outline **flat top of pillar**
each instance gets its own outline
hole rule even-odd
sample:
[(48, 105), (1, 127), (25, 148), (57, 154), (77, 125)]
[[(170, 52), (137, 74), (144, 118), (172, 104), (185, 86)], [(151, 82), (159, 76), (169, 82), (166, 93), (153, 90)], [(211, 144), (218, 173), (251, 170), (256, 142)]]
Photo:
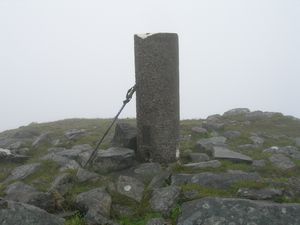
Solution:
[(174, 35), (178, 36), (177, 33), (169, 33), (163, 32), (165, 33), (160, 32), (162, 33), (146, 33), (136, 34), (134, 35), (142, 39), (145, 39), (151, 36), (156, 35)]

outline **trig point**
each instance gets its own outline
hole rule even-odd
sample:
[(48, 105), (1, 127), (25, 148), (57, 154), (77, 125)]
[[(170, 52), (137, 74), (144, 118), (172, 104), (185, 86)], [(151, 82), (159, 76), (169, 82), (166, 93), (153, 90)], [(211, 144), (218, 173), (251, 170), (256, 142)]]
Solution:
[(151, 161), (163, 163), (168, 163), (176, 161), (176, 153), (179, 147), (179, 122), (180, 118), (179, 111), (179, 65), (178, 42), (178, 35), (174, 33), (155, 33), (153, 34), (147, 33), (145, 34), (137, 34), (134, 39), (135, 43), (135, 64), (136, 88), (137, 126), (138, 130), (137, 149), (137, 154), (140, 160), (145, 161)]

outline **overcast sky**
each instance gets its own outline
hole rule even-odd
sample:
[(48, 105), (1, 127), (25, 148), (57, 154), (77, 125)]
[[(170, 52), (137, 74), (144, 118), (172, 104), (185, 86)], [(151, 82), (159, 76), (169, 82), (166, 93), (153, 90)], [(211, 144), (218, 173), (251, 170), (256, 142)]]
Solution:
[[(68, 118), (102, 118), (113, 117), (120, 107), (127, 89), (134, 84), (134, 64), (133, 37), (134, 33), (157, 32), (175, 32), (179, 34), (180, 62), (181, 118), (204, 118), (211, 114), (220, 113), (232, 108), (247, 107), (252, 110), (279, 111), (289, 115), (300, 117), (300, 0), (150, 0), (109, 0), (105, 1), (95, 0), (0, 0), (0, 130), (15, 128), (33, 122), (53, 121)], [(125, 110), (121, 117), (135, 117), (135, 98)]]

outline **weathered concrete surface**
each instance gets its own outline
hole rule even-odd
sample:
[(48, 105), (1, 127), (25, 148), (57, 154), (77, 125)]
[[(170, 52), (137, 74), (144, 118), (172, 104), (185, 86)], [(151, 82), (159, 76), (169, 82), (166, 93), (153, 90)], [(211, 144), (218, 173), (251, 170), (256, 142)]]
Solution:
[(178, 36), (174, 33), (158, 33), (150, 35), (146, 34), (142, 35), (135, 35), (135, 66), (136, 76), (137, 126), (138, 130), (137, 145), (137, 155), (141, 161), (146, 161), (150, 160), (156, 162), (165, 163), (174, 162), (176, 159), (176, 150), (179, 144), (179, 61), (178, 52)]

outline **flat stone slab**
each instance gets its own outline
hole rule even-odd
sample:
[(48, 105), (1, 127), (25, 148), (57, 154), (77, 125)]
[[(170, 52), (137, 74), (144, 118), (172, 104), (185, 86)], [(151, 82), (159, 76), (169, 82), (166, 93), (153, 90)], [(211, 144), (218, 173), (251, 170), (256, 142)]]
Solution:
[(213, 188), (224, 189), (229, 188), (234, 184), (238, 182), (245, 181), (257, 181), (261, 179), (261, 177), (256, 173), (248, 173), (240, 171), (230, 171), (232, 172), (220, 173), (216, 174), (216, 173), (207, 172), (195, 174), (176, 174), (172, 176), (172, 184), (175, 185), (193, 184), (197, 184), (204, 187)]
[(32, 164), (28, 164), (20, 166), (14, 169), (9, 176), (5, 181), (5, 182), (9, 182), (15, 180), (22, 180), (34, 173), (40, 169), (41, 165), (40, 163), (34, 163)]
[(43, 210), (34, 206), (23, 203), (6, 200), (0, 199), (0, 224), (3, 225), (63, 225), (65, 220), (54, 215), (50, 214)]
[(240, 188), (237, 193), (239, 197), (255, 200), (271, 200), (277, 197), (279, 197), (283, 195), (283, 191), (278, 189), (271, 188), (255, 189), (244, 188)]
[(218, 137), (213, 137), (209, 138), (201, 139), (197, 142), (196, 147), (197, 151), (201, 152), (202, 153), (206, 153), (210, 155), (212, 155), (212, 151), (214, 146), (225, 146), (225, 145), (227, 138), (220, 136), (216, 136)]
[(182, 208), (182, 213), (178, 220), (177, 225), (197, 225), (201, 224), (210, 225), (242, 225), (240, 224), (263, 225), (271, 224), (274, 225), (300, 225), (300, 204), (280, 204), (268, 202), (228, 198), (204, 198), (202, 199), (183, 203)]
[(228, 160), (235, 162), (239, 162), (252, 163), (253, 160), (250, 157), (240, 153), (236, 152), (235, 152), (224, 147), (217, 146), (213, 148), (213, 156), (215, 159), (219, 159)]
[(217, 160), (210, 160), (212, 161), (200, 162), (196, 163), (192, 163), (184, 164), (183, 167), (188, 168), (194, 169), (209, 168), (217, 168), (221, 166), (221, 162)]
[(132, 177), (126, 176), (121, 176), (118, 178), (117, 185), (117, 190), (119, 193), (128, 197), (135, 200), (135, 201), (140, 202), (142, 200), (145, 187), (143, 183), (140, 181)]

